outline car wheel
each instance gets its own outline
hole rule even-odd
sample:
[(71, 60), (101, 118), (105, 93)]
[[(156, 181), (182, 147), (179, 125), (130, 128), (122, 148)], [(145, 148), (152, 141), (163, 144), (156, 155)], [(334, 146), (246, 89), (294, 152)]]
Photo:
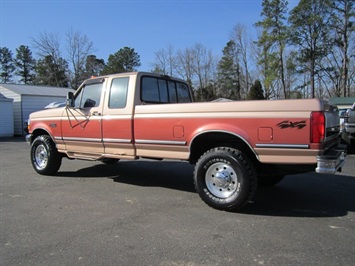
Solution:
[(57, 150), (55, 144), (52, 140), (49, 135), (41, 135), (36, 138), (33, 142), (31, 146), (31, 160), (33, 167), (37, 173), (44, 175), (52, 175), (56, 174), (60, 167), (61, 166), (62, 156)]
[(200, 157), (195, 167), (194, 176), (194, 182), (196, 190), (203, 201), (213, 208), (230, 211), (239, 209), (251, 200), (254, 195), (257, 185), (256, 171), (250, 159), (242, 152), (238, 150), (226, 147), (218, 147), (208, 151)]

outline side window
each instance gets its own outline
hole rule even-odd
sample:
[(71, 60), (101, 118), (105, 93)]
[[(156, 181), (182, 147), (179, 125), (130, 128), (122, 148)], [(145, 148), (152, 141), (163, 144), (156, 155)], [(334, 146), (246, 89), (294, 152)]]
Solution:
[(110, 90), (109, 99), (109, 108), (125, 108), (128, 89), (128, 84), (129, 80), (128, 76), (123, 78), (119, 78), (113, 79)]
[(175, 103), (180, 102), (184, 103), (187, 102), (191, 102), (190, 93), (187, 85), (183, 83), (172, 80), (160, 78), (152, 77), (142, 77), (141, 88), (141, 101), (149, 103)]
[(191, 102), (190, 95), (187, 85), (182, 83), (177, 83), (177, 88), (178, 98), (179, 102), (184, 103), (186, 103)]
[(143, 77), (142, 82), (142, 91), (141, 93), (142, 101), (147, 102), (159, 102), (159, 98), (158, 80), (155, 78), (147, 77)]
[(81, 89), (80, 93), (76, 96), (75, 101), (75, 107), (78, 108), (90, 108), (99, 106), (103, 84), (104, 83), (98, 83), (96, 84), (91, 84), (87, 85)]

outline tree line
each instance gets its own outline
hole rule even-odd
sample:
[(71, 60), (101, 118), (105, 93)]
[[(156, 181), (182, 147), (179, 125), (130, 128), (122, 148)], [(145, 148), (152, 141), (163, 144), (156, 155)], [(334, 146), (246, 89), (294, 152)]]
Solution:
[[(190, 47), (176, 50), (170, 45), (155, 52), (155, 59), (152, 63), (152, 72), (180, 77), (188, 82), (195, 94), (195, 99), (199, 101), (208, 101), (220, 98), (226, 98), (235, 100), (258, 99), (322, 98), (355, 96), (355, 9), (355, 0), (302, 0), (289, 12), (287, 0), (262, 0), (261, 19), (254, 24), (258, 32), (257, 40), (253, 40), (245, 25), (239, 23), (234, 26), (220, 57), (214, 54), (201, 43), (197, 43)], [(124, 47), (109, 56), (106, 62), (94, 55), (94, 44), (83, 34), (70, 30), (66, 34), (66, 49), (63, 57), (58, 36), (50, 33), (41, 33), (38, 38), (32, 40), (38, 59), (34, 59), (32, 52), (28, 46), (22, 45), (16, 49), (15, 55), (6, 47), (0, 47), (0, 78), (2, 83), (13, 83), (15, 76), (18, 83), (77, 88), (83, 80), (89, 77), (137, 70), (141, 64), (139, 55), (133, 48)]]

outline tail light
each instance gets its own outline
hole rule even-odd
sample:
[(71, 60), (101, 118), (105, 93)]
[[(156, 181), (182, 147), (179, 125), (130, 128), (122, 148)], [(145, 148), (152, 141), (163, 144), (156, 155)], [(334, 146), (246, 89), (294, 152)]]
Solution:
[(324, 141), (325, 137), (325, 116), (323, 112), (318, 112), (320, 111), (316, 112), (312, 112), (311, 115), (311, 142), (314, 143), (321, 143)]

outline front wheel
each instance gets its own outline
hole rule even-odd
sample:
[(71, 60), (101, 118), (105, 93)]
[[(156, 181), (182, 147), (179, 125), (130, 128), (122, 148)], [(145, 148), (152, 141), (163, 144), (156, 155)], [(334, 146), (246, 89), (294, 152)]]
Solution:
[(52, 175), (56, 174), (59, 169), (61, 165), (62, 158), (61, 154), (57, 151), (56, 147), (50, 136), (46, 135), (41, 135), (36, 138), (33, 142), (31, 146), (31, 162), (36, 172), (43, 175)]
[(250, 159), (242, 152), (235, 149), (224, 147), (218, 147), (210, 150), (200, 157), (195, 167), (194, 178), (195, 188), (202, 200), (210, 206), (217, 209), (230, 211), (239, 209), (251, 200), (256, 190), (257, 184), (257, 177), (255, 169)]

